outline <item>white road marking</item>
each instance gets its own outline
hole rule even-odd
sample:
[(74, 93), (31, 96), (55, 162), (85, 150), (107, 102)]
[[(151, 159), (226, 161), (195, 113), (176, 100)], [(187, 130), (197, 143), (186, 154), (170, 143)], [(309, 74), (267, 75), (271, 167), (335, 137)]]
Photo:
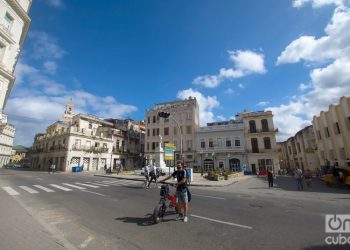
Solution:
[(56, 192), (54, 190), (44, 187), (40, 185), (32, 185), (35, 186), (37, 188), (41, 189), (47, 192)]
[(89, 187), (95, 188), (99, 188), (99, 186), (92, 185), (83, 183), (76, 182), (75, 184), (76, 184)]
[(95, 238), (91, 236), (87, 236), (89, 237), (83, 242), (79, 245), (79, 248), (82, 249), (87, 247), (90, 242), (90, 241), (94, 239)]
[(20, 188), (28, 192), (29, 193), (34, 194), (39, 193), (39, 192), (33, 189), (26, 186), (19, 186)]
[(4, 187), (2, 187), (8, 194), (12, 196), (15, 195), (19, 195), (19, 193), (10, 187), (6, 186)]
[(54, 184), (49, 184), (52, 186), (58, 189), (60, 189), (64, 191), (72, 191), (72, 189), (70, 189)]
[(226, 198), (218, 197), (210, 196), (202, 195), (192, 194), (192, 196), (196, 196), (210, 198), (217, 199), (226, 200)]
[(86, 182), (84, 183), (96, 185), (100, 186), (109, 187), (109, 185), (99, 183), (93, 182)]
[(65, 183), (61, 183), (64, 185), (71, 187), (76, 188), (80, 190), (82, 190), (86, 189), (86, 188), (71, 184)]
[(249, 226), (233, 223), (217, 220), (209, 218), (196, 215), (191, 214), (192, 217), (194, 217), (202, 219), (216, 222), (229, 225), (243, 228), (252, 230), (253, 228)]
[(105, 197), (106, 195), (101, 194), (96, 192), (86, 190), (82, 190), (80, 191), (91, 193)]

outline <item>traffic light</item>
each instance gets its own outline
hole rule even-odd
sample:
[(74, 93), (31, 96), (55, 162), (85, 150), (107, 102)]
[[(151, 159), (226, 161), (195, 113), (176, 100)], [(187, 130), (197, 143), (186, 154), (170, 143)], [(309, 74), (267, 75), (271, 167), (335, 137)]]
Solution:
[(169, 118), (170, 114), (169, 112), (159, 111), (158, 114), (159, 117), (165, 118)]

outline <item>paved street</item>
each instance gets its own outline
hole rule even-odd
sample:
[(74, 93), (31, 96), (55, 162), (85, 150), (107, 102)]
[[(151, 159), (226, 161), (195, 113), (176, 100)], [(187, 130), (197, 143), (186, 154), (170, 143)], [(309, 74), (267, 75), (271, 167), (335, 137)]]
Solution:
[(169, 214), (162, 223), (156, 225), (152, 223), (150, 216), (159, 198), (159, 190), (153, 184), (149, 190), (143, 188), (143, 183), (138, 181), (98, 177), (90, 174), (54, 173), (0, 169), (0, 194), (1, 204), (0, 249), (209, 249), (328, 249), (324, 242), (325, 236), (324, 215), (330, 213), (348, 213), (350, 206), (348, 190), (324, 187), (323, 183), (314, 182), (312, 188), (301, 192), (296, 191), (296, 185), (291, 177), (278, 177), (274, 189), (268, 189), (266, 181), (262, 178), (252, 177), (224, 187), (191, 187), (193, 200), (190, 204), (190, 215), (188, 223), (175, 221), (175, 214)]

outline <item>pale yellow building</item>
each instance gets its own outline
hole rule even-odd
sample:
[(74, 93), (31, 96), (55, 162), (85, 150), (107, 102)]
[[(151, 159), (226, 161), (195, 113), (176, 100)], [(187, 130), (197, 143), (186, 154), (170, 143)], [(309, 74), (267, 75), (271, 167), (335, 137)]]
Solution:
[(255, 112), (244, 112), (238, 115), (242, 117), (244, 125), (245, 130), (244, 132), (246, 143), (245, 142), (248, 160), (248, 164), (247, 169), (251, 171), (255, 175), (258, 171), (262, 173), (266, 172), (266, 170), (271, 170), (276, 172), (280, 169), (278, 157), (278, 152), (276, 140), (276, 134), (278, 130), (274, 128), (273, 119), (273, 115), (271, 111), (259, 111)]
[[(147, 159), (157, 159), (156, 155), (159, 150), (160, 135), (162, 138), (164, 148), (164, 143), (170, 143), (174, 144), (176, 148), (175, 157), (176, 159), (180, 160), (181, 148), (183, 153), (185, 163), (190, 167), (193, 167), (195, 160), (196, 150), (195, 129), (199, 127), (199, 107), (196, 98), (189, 97), (188, 99), (156, 104), (154, 109), (146, 110), (146, 125), (145, 154)], [(170, 118), (160, 118), (157, 113), (160, 111), (170, 112)], [(182, 145), (181, 142), (181, 134), (182, 136)]]
[(350, 96), (342, 96), (339, 103), (330, 105), (328, 111), (321, 111), (319, 116), (314, 116), (312, 121), (316, 138), (317, 150), (316, 152), (322, 166), (331, 166), (336, 165), (346, 167), (350, 167)]

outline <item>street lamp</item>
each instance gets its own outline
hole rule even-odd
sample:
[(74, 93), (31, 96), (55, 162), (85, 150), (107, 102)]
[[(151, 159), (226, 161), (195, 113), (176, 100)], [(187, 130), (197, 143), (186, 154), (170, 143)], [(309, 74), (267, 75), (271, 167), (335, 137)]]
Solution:
[(230, 157), (231, 157), (230, 153), (227, 154), (228, 162), (229, 170), (231, 170), (230, 161)]
[(214, 165), (213, 164), (213, 169), (215, 169), (215, 152), (212, 152), (213, 163)]
[(203, 176), (203, 159), (202, 161), (203, 150), (200, 151), (201, 160), (200, 165), (201, 163), (201, 176)]

